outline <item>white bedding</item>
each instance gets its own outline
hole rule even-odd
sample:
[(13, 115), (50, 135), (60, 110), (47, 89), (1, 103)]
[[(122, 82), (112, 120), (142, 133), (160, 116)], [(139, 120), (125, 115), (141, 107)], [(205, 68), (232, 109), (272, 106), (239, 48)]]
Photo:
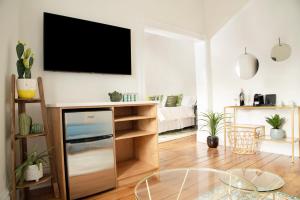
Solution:
[(158, 108), (158, 122), (159, 120), (158, 127), (158, 131), (159, 133), (172, 130), (180, 129), (191, 126), (195, 125), (194, 117), (195, 119), (194, 108), (191, 106), (180, 106), (178, 107), (164, 107)]

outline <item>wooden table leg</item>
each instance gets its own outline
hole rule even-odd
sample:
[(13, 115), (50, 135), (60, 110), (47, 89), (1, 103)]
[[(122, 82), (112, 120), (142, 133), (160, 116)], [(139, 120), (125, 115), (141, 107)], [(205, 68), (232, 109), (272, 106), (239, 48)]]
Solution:
[(292, 147), (292, 161), (294, 164), (294, 152), (295, 154), (294, 149), (295, 144), (294, 141), (294, 107), (291, 111), (291, 120), (290, 118), (291, 122), (291, 141), (292, 145), (291, 143)]
[(224, 107), (224, 149), (226, 152), (226, 134), (227, 136), (226, 131), (226, 107)]

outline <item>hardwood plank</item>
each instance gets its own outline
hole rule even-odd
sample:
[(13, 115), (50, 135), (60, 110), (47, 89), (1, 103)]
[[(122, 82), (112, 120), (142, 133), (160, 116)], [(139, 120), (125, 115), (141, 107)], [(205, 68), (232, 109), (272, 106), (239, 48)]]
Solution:
[[(243, 168), (257, 168), (278, 174), (283, 177), (286, 183), (281, 191), (296, 196), (300, 196), (300, 163), (299, 158), (295, 158), (295, 164), (291, 163), (290, 157), (281, 155), (259, 152), (253, 155), (243, 155), (233, 154), (228, 148), (225, 152), (223, 147), (219, 147), (218, 149), (209, 149), (206, 144), (196, 142), (196, 137), (194, 135), (185, 138), (159, 144), (160, 158), (160, 170), (163, 170), (173, 168), (183, 168), (187, 167), (194, 168), (207, 167), (220, 169)], [(86, 199), (93, 200), (134, 200), (134, 185), (126, 185), (110, 191), (89, 197)]]

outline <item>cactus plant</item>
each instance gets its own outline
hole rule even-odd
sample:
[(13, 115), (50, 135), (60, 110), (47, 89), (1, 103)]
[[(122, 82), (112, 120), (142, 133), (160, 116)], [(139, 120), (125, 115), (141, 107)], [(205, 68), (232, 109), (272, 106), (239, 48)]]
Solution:
[(24, 78), (24, 74), (26, 79), (30, 79), (31, 77), (31, 69), (33, 65), (34, 61), (34, 55), (31, 50), (30, 48), (25, 49), (26, 44), (19, 41), (18, 42), (16, 46), (16, 49), (18, 60), (16, 64), (17, 67), (18, 77), (20, 79)]
[(19, 129), (20, 135), (28, 135), (30, 132), (32, 122), (32, 118), (28, 115), (25, 113), (21, 113), (19, 116)]
[(39, 133), (43, 132), (43, 125), (38, 123), (33, 123), (31, 127), (31, 133), (36, 134), (34, 133)]

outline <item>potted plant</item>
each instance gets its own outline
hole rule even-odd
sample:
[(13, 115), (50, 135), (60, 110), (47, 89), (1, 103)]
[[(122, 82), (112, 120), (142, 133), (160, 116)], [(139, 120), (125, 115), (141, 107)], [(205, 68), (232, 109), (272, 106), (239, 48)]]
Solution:
[(38, 154), (36, 151), (33, 151), (33, 152), (27, 155), (27, 159), (21, 164), (17, 167), (15, 171), (16, 175), (16, 180), (18, 184), (22, 184), (25, 181), (39, 181), (39, 179), (43, 177), (43, 164), (47, 163), (46, 162), (45, 158), (48, 157), (48, 151), (44, 151), (44, 152)]
[(270, 131), (270, 135), (272, 139), (277, 140), (285, 138), (285, 131), (282, 129), (281, 128), (283, 125), (285, 121), (285, 119), (280, 117), (278, 114), (273, 115), (275, 116), (268, 117), (266, 118), (266, 122), (272, 126), (272, 129)]
[(201, 117), (200, 119), (203, 123), (201, 129), (205, 126), (206, 130), (209, 134), (209, 136), (207, 138), (207, 144), (209, 148), (214, 148), (218, 147), (219, 141), (219, 139), (217, 135), (222, 128), (223, 126), (224, 113), (209, 112), (207, 113), (201, 113)]
[(34, 61), (34, 55), (31, 50), (30, 48), (25, 49), (26, 44), (19, 41), (18, 42), (16, 46), (16, 51), (18, 59), (17, 63), (16, 63), (18, 75), (17, 84), (17, 90), (19, 98), (30, 99), (31, 99), (35, 96), (37, 87), (37, 83), (36, 79), (32, 79), (31, 76), (31, 69), (33, 65)]

